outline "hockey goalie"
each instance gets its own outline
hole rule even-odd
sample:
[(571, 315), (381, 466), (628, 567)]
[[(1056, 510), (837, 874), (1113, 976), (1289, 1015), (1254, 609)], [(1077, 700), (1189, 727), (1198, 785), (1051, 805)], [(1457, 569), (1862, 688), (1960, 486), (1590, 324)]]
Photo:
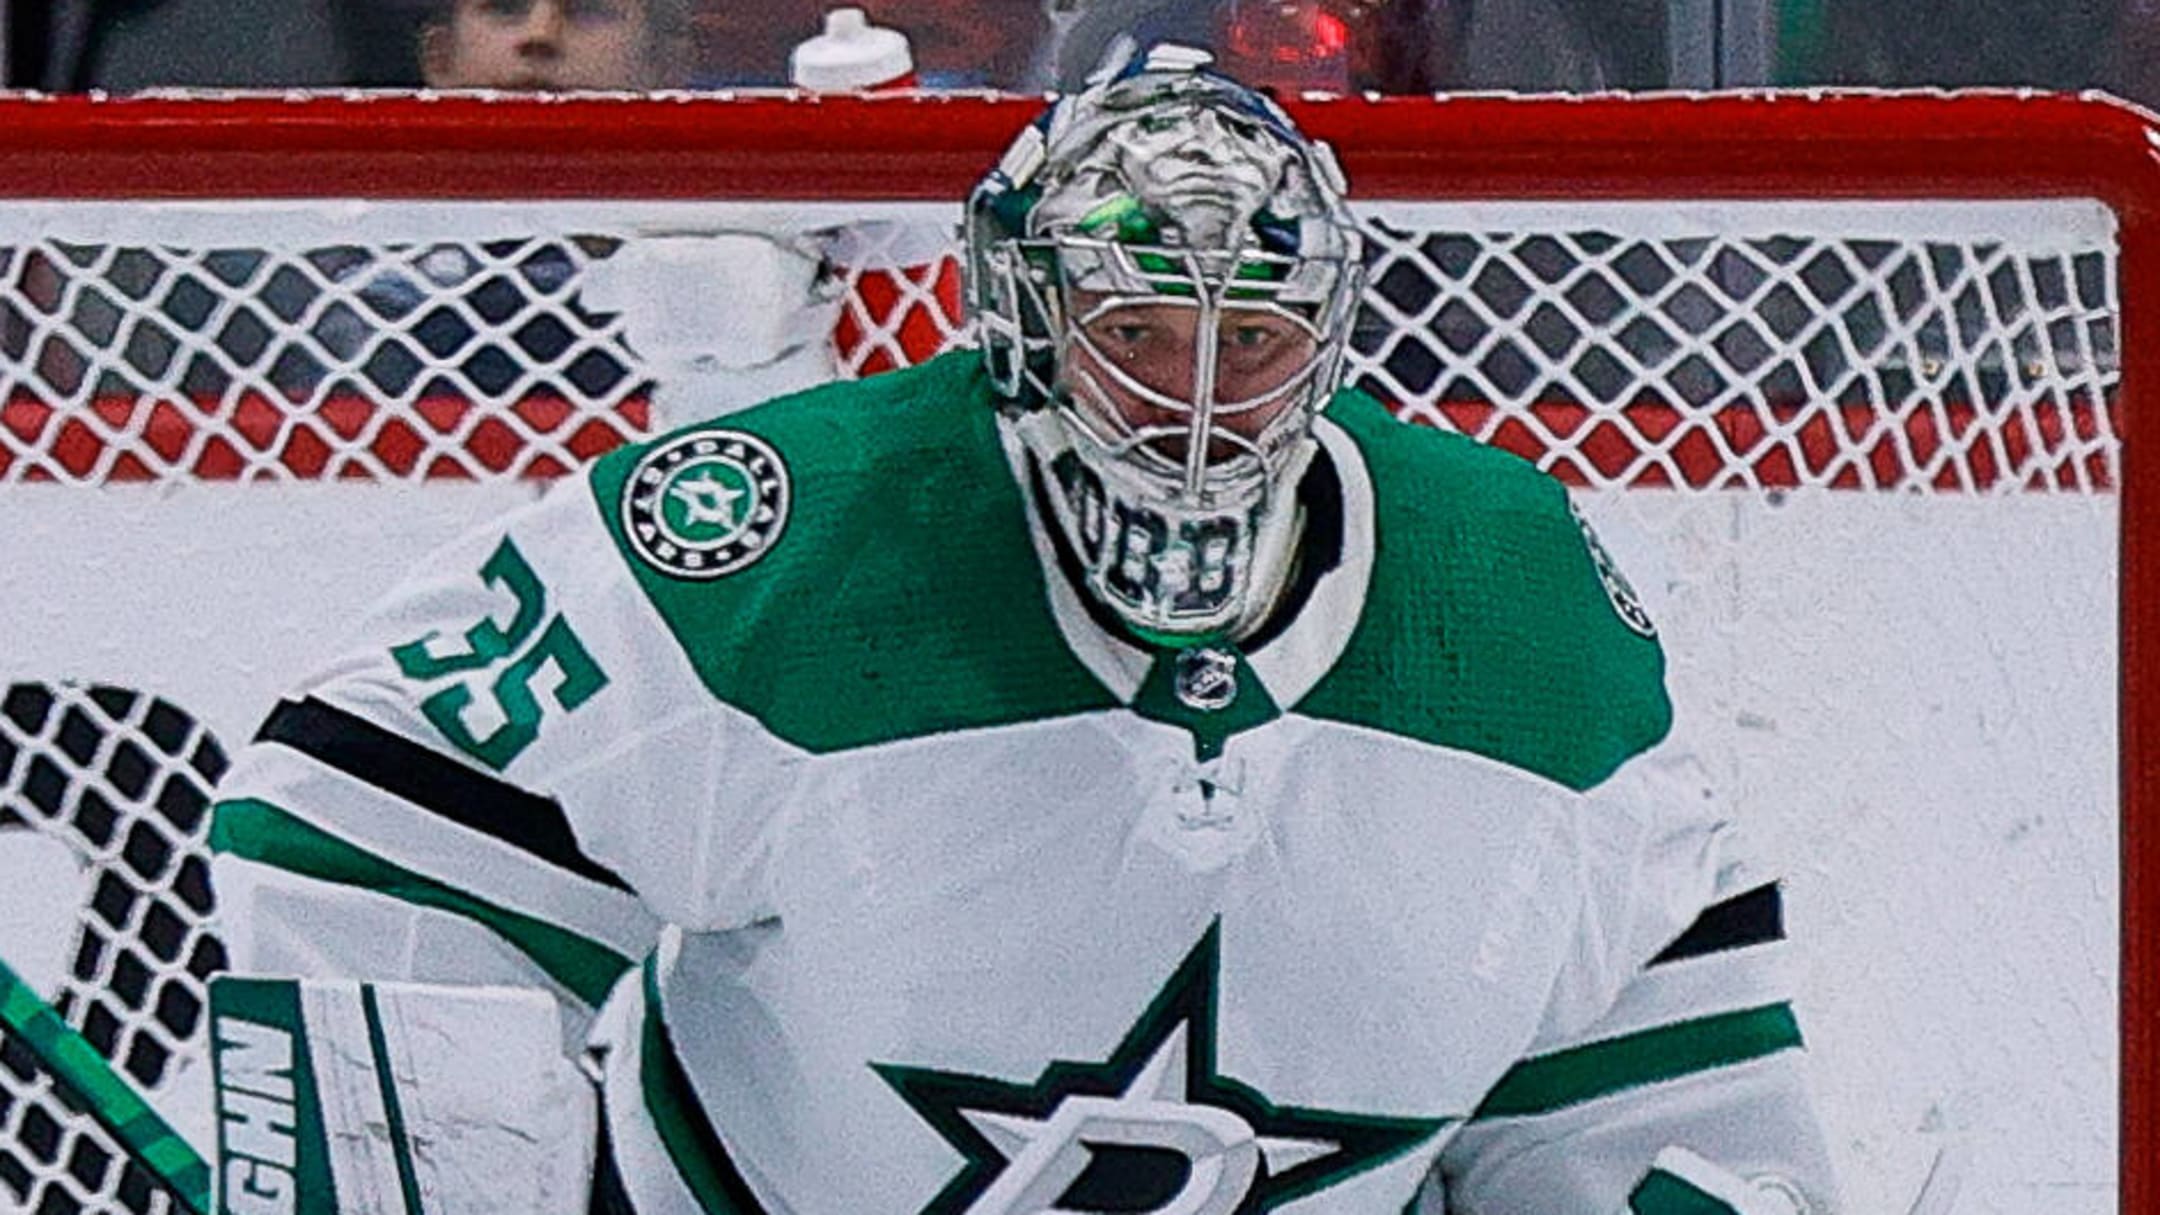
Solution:
[(1534, 1215), (1835, 1212), (1838, 1198), (1802, 1079), (1803, 1039), (1782, 985), (1778, 886), (1739, 858), (1730, 826), (1675, 743), (1656, 626), (1559, 485), (1512, 456), (1398, 421), (1339, 380), (1364, 268), (1333, 154), (1195, 52), (1164, 46), (1114, 62), (1024, 132), (969, 199), (967, 239), (979, 350), (780, 399), (608, 455), (579, 480), (431, 559), (361, 623), (360, 640), (277, 706), (222, 788), (214, 842), (240, 977), (222, 985), (216, 1023), (226, 1207), (236, 1211), (1050, 1215), (1057, 1212)]

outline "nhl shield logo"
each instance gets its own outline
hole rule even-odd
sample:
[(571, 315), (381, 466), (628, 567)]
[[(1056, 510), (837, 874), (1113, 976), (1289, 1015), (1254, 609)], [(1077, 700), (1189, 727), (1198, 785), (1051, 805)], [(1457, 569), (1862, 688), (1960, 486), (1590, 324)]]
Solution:
[(1234, 654), (1218, 648), (1205, 647), (1179, 651), (1175, 661), (1174, 688), (1178, 700), (1189, 708), (1204, 712), (1220, 711), (1230, 706), (1237, 696), (1237, 660)]
[(790, 481), (785, 463), (766, 441), (739, 431), (713, 429), (687, 433), (648, 451), (633, 469), (622, 498), (621, 521), (631, 547), (646, 564), (671, 577), (698, 580), (717, 578), (753, 565), (777, 543), (788, 521)]

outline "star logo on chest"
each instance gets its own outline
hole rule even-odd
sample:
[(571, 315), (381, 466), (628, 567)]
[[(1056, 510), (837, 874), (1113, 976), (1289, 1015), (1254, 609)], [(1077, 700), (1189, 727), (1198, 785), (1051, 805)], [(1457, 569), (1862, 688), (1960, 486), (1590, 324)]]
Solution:
[(1220, 923), (1211, 926), (1103, 1063), (1052, 1061), (1031, 1084), (909, 1066), (874, 1065), (879, 1074), (967, 1160), (965, 1166), (923, 1210), (923, 1215), (1059, 1215), (1066, 1212), (1117, 1212), (1132, 1215), (1255, 1215), (1342, 1183), (1399, 1157), (1442, 1131), (1453, 1119), (1398, 1118), (1278, 1105), (1248, 1085), (1220, 1073), (1216, 1061)]

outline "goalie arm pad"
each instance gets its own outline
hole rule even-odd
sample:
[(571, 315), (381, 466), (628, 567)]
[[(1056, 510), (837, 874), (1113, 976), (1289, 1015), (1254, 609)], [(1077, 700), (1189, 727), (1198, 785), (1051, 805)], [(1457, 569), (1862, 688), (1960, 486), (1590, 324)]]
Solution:
[[(1555, 983), (1543, 1024), (1523, 1055), (1493, 1086), (1438, 1161), (1449, 1210), (1471, 1215), (1544, 1215), (1547, 1211), (1622, 1211), (1662, 1152), (1677, 1145), (1767, 1193), (1790, 1192), (1811, 1215), (1839, 1210), (1836, 1180), (1805, 1077), (1808, 1057), (1787, 967), (1782, 888), (1754, 865), (1687, 747), (1671, 745), (1636, 760), (1593, 794), (1583, 824), (1584, 883), (1576, 953)], [(1669, 1202), (1684, 1176), (1651, 1171), (1653, 1211), (1661, 1190)], [(1755, 1211), (1714, 1195), (1742, 1215)]]
[(425, 1210), (488, 1215), (582, 1215), (590, 1183), (596, 1100), (592, 1081), (561, 1051), (555, 1001), (538, 991), (227, 976), (212, 983), (220, 1209), (236, 1215), (278, 1215), (332, 1210), (347, 1215), (404, 1215)]
[[(1786, 980), (1776, 887), (1762, 884), (1723, 898), (1639, 972), (1596, 1021), (1547, 1035), (1489, 1091), (1476, 1114), (1442, 1153), (1439, 1172), (1451, 1210), (1473, 1215), (1534, 1215), (1557, 1210), (1614, 1211), (1630, 1198), (1659, 1154), (1678, 1145), (1762, 1190), (1798, 1196), (1800, 1210), (1815, 1215), (1839, 1210), (1837, 1185), (1805, 1077), (1808, 1056)], [(1699, 1183), (1704, 1175), (1667, 1171), (1651, 1192), (1649, 1210), (1719, 1210), (1668, 1205), (1676, 1181)], [(1757, 1210), (1708, 1191), (1743, 1215)]]

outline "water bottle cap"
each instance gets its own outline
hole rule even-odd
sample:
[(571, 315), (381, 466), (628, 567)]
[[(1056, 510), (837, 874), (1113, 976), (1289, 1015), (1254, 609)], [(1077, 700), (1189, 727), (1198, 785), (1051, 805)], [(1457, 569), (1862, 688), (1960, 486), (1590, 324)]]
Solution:
[(797, 87), (814, 91), (846, 91), (903, 85), (914, 69), (908, 38), (898, 30), (871, 25), (863, 9), (843, 6), (827, 13), (823, 32), (797, 46), (790, 56), (790, 79)]

